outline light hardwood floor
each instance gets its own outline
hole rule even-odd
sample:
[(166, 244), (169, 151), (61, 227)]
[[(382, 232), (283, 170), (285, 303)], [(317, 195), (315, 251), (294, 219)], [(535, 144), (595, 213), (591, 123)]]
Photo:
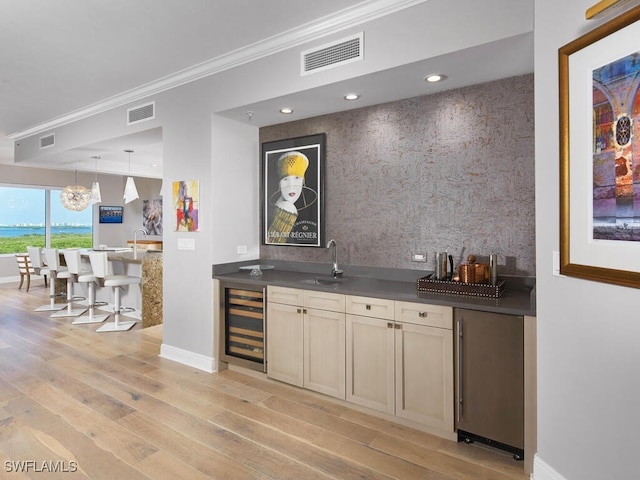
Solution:
[(283, 384), (232, 370), (210, 374), (159, 357), (163, 326), (113, 333), (95, 334), (96, 325), (71, 326), (71, 319), (50, 319), (48, 313), (32, 310), (47, 301), (47, 289), (34, 284), (29, 292), (19, 291), (16, 284), (0, 284), (0, 478), (17, 479), (31, 478), (142, 479), (335, 479), (526, 480), (522, 462), (515, 462), (509, 455), (480, 445), (459, 444), (400, 426)]

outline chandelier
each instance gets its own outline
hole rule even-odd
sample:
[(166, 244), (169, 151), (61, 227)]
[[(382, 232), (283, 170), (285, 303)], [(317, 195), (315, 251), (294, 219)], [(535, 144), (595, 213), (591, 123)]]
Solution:
[(83, 211), (89, 204), (91, 196), (91, 192), (85, 187), (77, 184), (77, 169), (75, 172), (75, 184), (73, 185), (64, 187), (60, 193), (60, 199), (63, 207), (69, 210), (76, 211)]

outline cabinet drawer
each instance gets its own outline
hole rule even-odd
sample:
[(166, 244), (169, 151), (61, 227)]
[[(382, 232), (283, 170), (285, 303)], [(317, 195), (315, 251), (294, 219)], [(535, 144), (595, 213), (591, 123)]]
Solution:
[(304, 290), (304, 301), (303, 305), (307, 308), (338, 312), (345, 312), (345, 295), (341, 294), (324, 292), (308, 290)]
[(275, 286), (267, 286), (267, 301), (277, 303), (290, 305), (303, 306), (303, 295), (304, 291), (299, 289)]
[(346, 312), (351, 314), (363, 316), (379, 318), (389, 320), (394, 320), (394, 301), (392, 300), (368, 297), (352, 296), (346, 296)]
[(395, 301), (395, 321), (401, 322), (447, 329), (451, 330), (453, 326), (453, 307), (407, 302)]

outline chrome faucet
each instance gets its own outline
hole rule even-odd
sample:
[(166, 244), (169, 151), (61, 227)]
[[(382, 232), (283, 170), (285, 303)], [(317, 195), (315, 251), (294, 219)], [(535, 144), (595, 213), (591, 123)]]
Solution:
[(147, 235), (146, 230), (142, 228), (141, 228), (134, 231), (134, 244), (133, 248), (134, 254), (134, 259), (137, 259), (137, 235), (140, 231), (146, 238)]
[(337, 245), (335, 240), (331, 239), (327, 244), (326, 248), (332, 248), (332, 272), (333, 278), (343, 274), (343, 271), (338, 268), (337, 255)]

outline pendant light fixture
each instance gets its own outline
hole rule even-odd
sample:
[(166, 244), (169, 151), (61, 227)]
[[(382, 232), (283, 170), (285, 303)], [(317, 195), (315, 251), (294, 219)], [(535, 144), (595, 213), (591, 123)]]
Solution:
[(133, 177), (131, 177), (131, 155), (134, 151), (130, 149), (126, 149), (128, 150), (124, 150), (129, 156), (129, 175), (126, 181), (123, 199), (125, 204), (130, 202), (139, 198), (137, 190)]
[(97, 176), (98, 174), (97, 164), (100, 157), (98, 156), (91, 157), (95, 160), (95, 179), (92, 185), (91, 193), (90, 198), (90, 204), (95, 204), (101, 202), (101, 195), (100, 188)]
[(91, 193), (87, 188), (81, 185), (78, 185), (77, 178), (77, 169), (75, 172), (75, 184), (73, 185), (64, 187), (60, 193), (60, 198), (62, 206), (68, 210), (77, 211), (82, 211), (89, 205)]

